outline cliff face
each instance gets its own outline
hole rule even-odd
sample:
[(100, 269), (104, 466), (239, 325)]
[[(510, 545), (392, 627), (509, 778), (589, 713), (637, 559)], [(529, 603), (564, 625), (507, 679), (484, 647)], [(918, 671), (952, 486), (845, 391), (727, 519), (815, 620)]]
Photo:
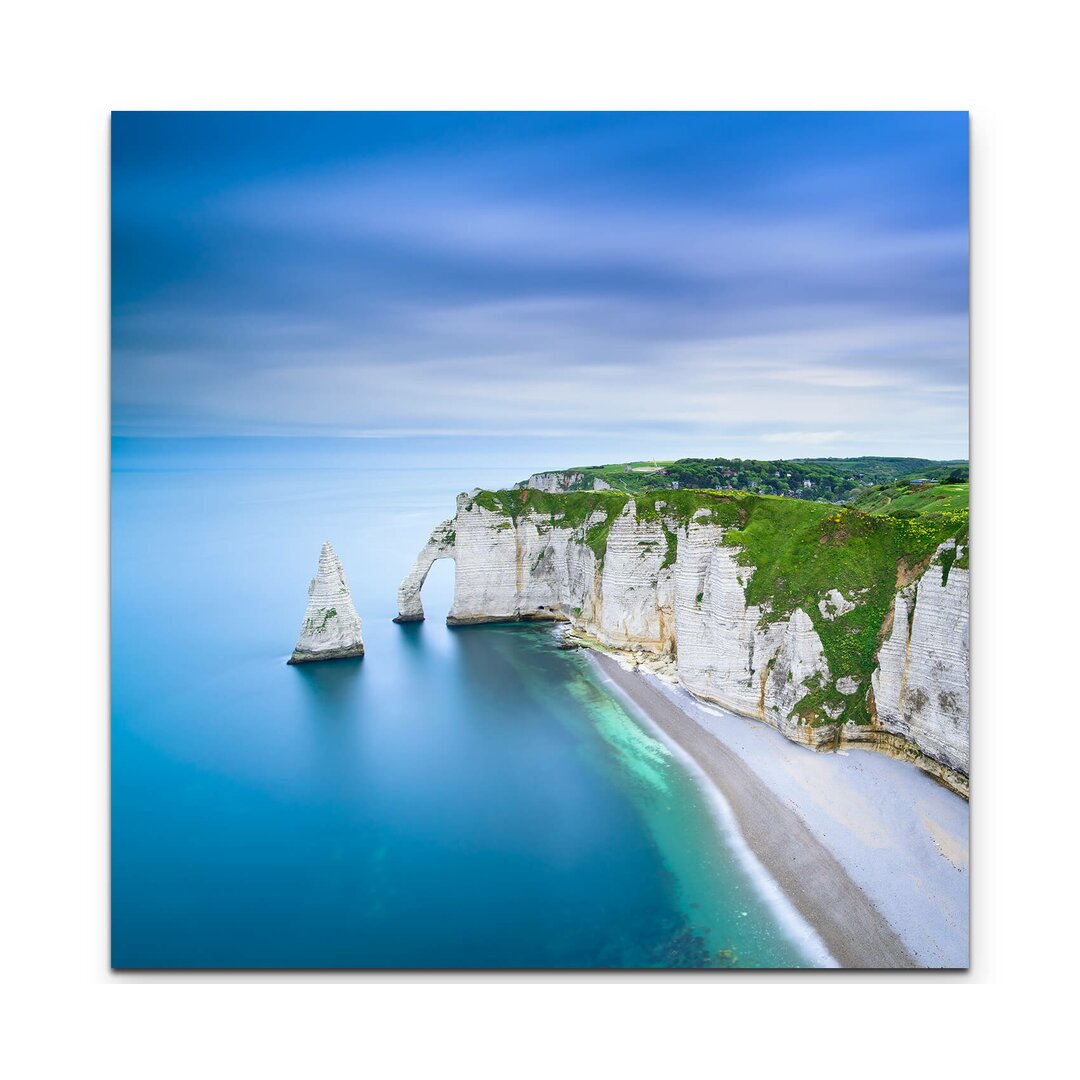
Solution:
[(361, 621), (355, 610), (341, 561), (334, 552), (330, 542), (325, 542), (321, 550), (317, 574), (309, 584), (308, 602), (298, 641), (289, 662), (295, 664), (324, 660), (364, 656)]
[(601, 478), (587, 478), (584, 474), (570, 470), (535, 473), (521, 486), (549, 493), (564, 493), (574, 490), (611, 490), (611, 485)]
[(934, 759), (966, 775), (969, 769), (969, 691), (968, 678), (969, 570), (941, 563), (942, 555), (951, 551), (954, 558), (963, 558), (964, 548), (957, 552), (955, 544), (947, 543), (937, 552), (935, 562), (915, 583), (897, 592), (891, 630), (879, 653), (879, 666), (873, 676), (873, 690), (879, 717), (884, 727), (905, 737)]
[(534, 619), (569, 621), (577, 632), (610, 649), (627, 651), (649, 669), (677, 678), (693, 693), (734, 712), (762, 720), (796, 741), (821, 749), (860, 743), (916, 762), (960, 792), (966, 792), (968, 730), (967, 551), (941, 533), (967, 531), (956, 522), (892, 522), (818, 504), (690, 491), (637, 499), (611, 492), (558, 495), (523, 490), (503, 493), (477, 492), (459, 496), (456, 517), (438, 526), (399, 591), (399, 620), (424, 618), (418, 593), (435, 558), (456, 559), (456, 582), (449, 624)]

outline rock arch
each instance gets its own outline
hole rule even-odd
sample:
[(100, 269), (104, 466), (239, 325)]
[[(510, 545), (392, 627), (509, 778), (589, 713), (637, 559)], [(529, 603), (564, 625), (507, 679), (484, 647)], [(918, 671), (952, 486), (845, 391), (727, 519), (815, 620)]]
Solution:
[(423, 621), (425, 617), (421, 599), (421, 590), (432, 565), (437, 560), (446, 558), (455, 559), (455, 519), (450, 519), (437, 526), (416, 559), (412, 569), (399, 586), (398, 593), (398, 614), (393, 621), (399, 623)]

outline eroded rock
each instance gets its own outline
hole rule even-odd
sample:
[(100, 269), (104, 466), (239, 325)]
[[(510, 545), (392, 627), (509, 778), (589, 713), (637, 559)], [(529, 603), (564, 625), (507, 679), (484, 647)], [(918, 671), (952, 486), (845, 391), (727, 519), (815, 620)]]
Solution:
[(308, 592), (308, 603), (297, 644), (288, 663), (292, 664), (364, 656), (361, 621), (355, 610), (342, 565), (329, 542), (325, 542), (321, 550), (317, 574), (311, 581)]

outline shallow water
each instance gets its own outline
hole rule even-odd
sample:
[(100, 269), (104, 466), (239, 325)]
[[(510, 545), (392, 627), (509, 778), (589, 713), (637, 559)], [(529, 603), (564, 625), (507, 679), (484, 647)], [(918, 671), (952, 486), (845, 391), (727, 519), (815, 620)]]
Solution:
[[(476, 483), (507, 485), (531, 472), (529, 465), (491, 466), (491, 448), (411, 446), (407, 453), (390, 440), (117, 441), (113, 450), (112, 958), (115, 967), (477, 967), (798, 966), (810, 962), (766, 904), (722, 833), (700, 784), (606, 687), (584, 655), (560, 650), (551, 627), (502, 625), (448, 629), (442, 621), (452, 593), (452, 563), (438, 562), (424, 590), (427, 623), (393, 625), (396, 587), (433, 525), (453, 513), (453, 494)], [(364, 623), (365, 659), (296, 667), (285, 665), (305, 608), (306, 588), (325, 538), (336, 544)]]

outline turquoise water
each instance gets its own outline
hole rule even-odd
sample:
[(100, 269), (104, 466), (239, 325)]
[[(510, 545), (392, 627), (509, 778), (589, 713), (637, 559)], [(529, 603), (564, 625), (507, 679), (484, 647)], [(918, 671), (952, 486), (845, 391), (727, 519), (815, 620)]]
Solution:
[[(718, 827), (713, 807), (693, 776), (635, 720), (583, 654), (559, 650), (553, 630), (540, 626), (445, 627), (452, 590), (452, 563), (438, 562), (424, 590), (427, 623), (393, 625), (396, 587), (433, 525), (452, 513), (454, 493), (477, 484), (508, 484), (532, 471), (526, 463), (491, 466), (492, 449), (481, 444), (400, 447), (388, 440), (272, 440), (115, 442), (113, 481), (112, 955), (119, 968), (602, 968), (692, 966), (801, 966), (810, 962), (781, 926)], [(305, 608), (306, 588), (324, 538), (341, 554), (364, 626), (366, 658), (300, 667), (285, 665)]]

